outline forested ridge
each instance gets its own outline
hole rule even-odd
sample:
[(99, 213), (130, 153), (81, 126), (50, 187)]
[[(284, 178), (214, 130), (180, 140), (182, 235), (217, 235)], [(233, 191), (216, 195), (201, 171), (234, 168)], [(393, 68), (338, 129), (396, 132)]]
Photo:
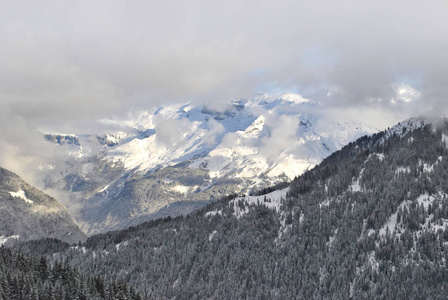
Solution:
[[(51, 258), (75, 266), (84, 273), (104, 276), (108, 280), (122, 280), (131, 284), (151, 299), (442, 299), (448, 299), (448, 123), (443, 121), (433, 125), (422, 120), (412, 119), (384, 132), (359, 139), (324, 160), (320, 165), (294, 180), (279, 208), (267, 208), (268, 198), (259, 203), (251, 204), (243, 198), (238, 200), (224, 199), (183, 217), (160, 219), (122, 230), (91, 237), (81, 246), (44, 250)], [(22, 244), (21, 251), (33, 252), (31, 245)]]

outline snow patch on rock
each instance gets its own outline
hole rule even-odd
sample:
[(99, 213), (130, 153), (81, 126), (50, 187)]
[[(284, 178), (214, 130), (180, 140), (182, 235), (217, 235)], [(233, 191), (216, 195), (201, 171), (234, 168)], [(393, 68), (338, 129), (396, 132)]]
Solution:
[(12, 197), (19, 198), (23, 199), (26, 203), (33, 204), (34, 202), (26, 197), (26, 195), (24, 191), (22, 190), (17, 191), (19, 192), (8, 192), (10, 193)]
[(216, 234), (217, 234), (217, 231), (216, 230), (214, 231), (211, 233), (210, 233), (208, 238), (209, 242), (211, 242)]
[(14, 235), (7, 237), (6, 237), (2, 235), (1, 237), (0, 235), (0, 246), (4, 245), (9, 239), (18, 239), (21, 237), (18, 235)]

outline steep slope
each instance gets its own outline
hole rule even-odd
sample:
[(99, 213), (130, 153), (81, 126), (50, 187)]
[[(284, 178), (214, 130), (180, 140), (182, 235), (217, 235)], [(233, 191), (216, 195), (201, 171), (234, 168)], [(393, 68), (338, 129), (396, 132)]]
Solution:
[(37, 239), (47, 237), (56, 238), (66, 242), (75, 243), (79, 241), (83, 241), (87, 238), (81, 231), (73, 218), (64, 206), (54, 199), (28, 184), (15, 174), (0, 167), (0, 244), (4, 243), (9, 239), (18, 239), (22, 240)]
[(322, 112), (319, 104), (295, 95), (283, 94), (276, 97), (260, 96), (254, 99), (234, 101), (225, 108), (216, 109), (190, 104), (161, 106), (135, 115), (126, 120), (103, 120), (103, 126), (115, 127), (115, 131), (100, 135), (46, 135), (46, 139), (59, 145), (60, 151), (68, 152), (71, 158), (63, 163), (53, 163), (42, 169), (47, 186), (56, 189), (69, 191), (74, 206), (82, 207), (79, 222), (84, 230), (90, 234), (115, 229), (119, 229), (161, 216), (186, 213), (212, 199), (218, 199), (225, 195), (234, 193), (243, 194), (292, 179), (317, 164), (324, 158), (347, 143), (363, 135), (377, 132), (375, 128), (367, 124), (349, 123)]
[(206, 298), (227, 299), (426, 299), (444, 299), (448, 288), (448, 143), (448, 121), (442, 121), (434, 126), (416, 118), (402, 123), (387, 131), (357, 140), (327, 158), (319, 165), (293, 181), (289, 188), (262, 196), (241, 197), (234, 199), (223, 199), (185, 217), (161, 219), (122, 231), (113, 232), (89, 238), (82, 249), (74, 248), (58, 253), (55, 257), (61, 257), (85, 271), (131, 282), (151, 297), (159, 299), (202, 299)]

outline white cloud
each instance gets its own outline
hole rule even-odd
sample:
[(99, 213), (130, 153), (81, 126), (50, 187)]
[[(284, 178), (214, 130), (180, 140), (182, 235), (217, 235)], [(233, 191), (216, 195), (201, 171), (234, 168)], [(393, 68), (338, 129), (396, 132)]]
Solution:
[(281, 152), (288, 148), (297, 138), (296, 137), (297, 132), (300, 122), (299, 118), (296, 116), (280, 115), (271, 115), (266, 122), (267, 127), (269, 127), (270, 134), (263, 138), (262, 142), (263, 144), (260, 149), (260, 154), (263, 156), (273, 160), (277, 159)]
[(185, 139), (186, 138), (182, 135), (186, 132), (185, 128), (190, 128), (194, 125), (186, 119), (180, 119), (182, 120), (174, 119), (166, 119), (158, 122), (155, 128), (157, 140), (163, 145), (169, 148), (173, 146), (181, 146)]
[(225, 130), (224, 126), (213, 118), (210, 118), (207, 123), (208, 123), (209, 129), (204, 137), (205, 141), (208, 146), (214, 146), (216, 142), (216, 138), (224, 132)]
[(0, 101), (10, 103), (16, 112), (41, 124), (93, 116), (105, 116), (122, 112), (131, 106), (138, 106), (182, 99), (209, 99), (220, 101), (233, 97), (252, 95), (258, 89), (274, 85), (281, 87), (297, 86), (303, 91), (316, 86), (337, 86), (345, 91), (344, 99), (350, 103), (372, 98), (383, 98), (390, 90), (390, 84), (405, 75), (422, 77), (426, 94), (431, 95), (427, 100), (435, 101), (446, 92), (447, 45), (441, 37), (448, 35), (446, 19), (447, 1), (434, 1), (430, 4), (419, 1), (386, 1), (364, 2), (349, 0), (335, 2), (323, 1), (228, 1), (218, 4), (212, 1), (134, 1), (130, 2), (114, 1), (20, 1), (7, 2), (0, 13), (0, 38), (2, 42)]

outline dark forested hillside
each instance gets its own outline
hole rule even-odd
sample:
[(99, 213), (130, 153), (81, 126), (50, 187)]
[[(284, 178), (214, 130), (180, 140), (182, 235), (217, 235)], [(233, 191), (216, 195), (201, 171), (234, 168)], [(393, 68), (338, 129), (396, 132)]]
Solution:
[(448, 290), (448, 123), (443, 121), (434, 126), (413, 118), (387, 131), (357, 140), (330, 156), (314, 169), (295, 179), (277, 207), (271, 193), (262, 199), (246, 197), (234, 199), (223, 199), (185, 217), (161, 219), (130, 228), (89, 238), (85, 244), (59, 251), (53, 257), (77, 267), (84, 272), (103, 276), (110, 280), (123, 280), (130, 283), (143, 293), (154, 299), (410, 299), (447, 299)]
[(71, 300), (139, 300), (144, 299), (134, 289), (130, 288), (124, 283), (108, 282), (98, 276), (92, 277), (84, 275), (75, 268), (70, 267), (57, 262), (50, 266), (44, 256), (39, 259), (35, 258), (28, 258), (21, 254), (17, 254), (6, 248), (0, 246), (0, 300), (57, 300)]

